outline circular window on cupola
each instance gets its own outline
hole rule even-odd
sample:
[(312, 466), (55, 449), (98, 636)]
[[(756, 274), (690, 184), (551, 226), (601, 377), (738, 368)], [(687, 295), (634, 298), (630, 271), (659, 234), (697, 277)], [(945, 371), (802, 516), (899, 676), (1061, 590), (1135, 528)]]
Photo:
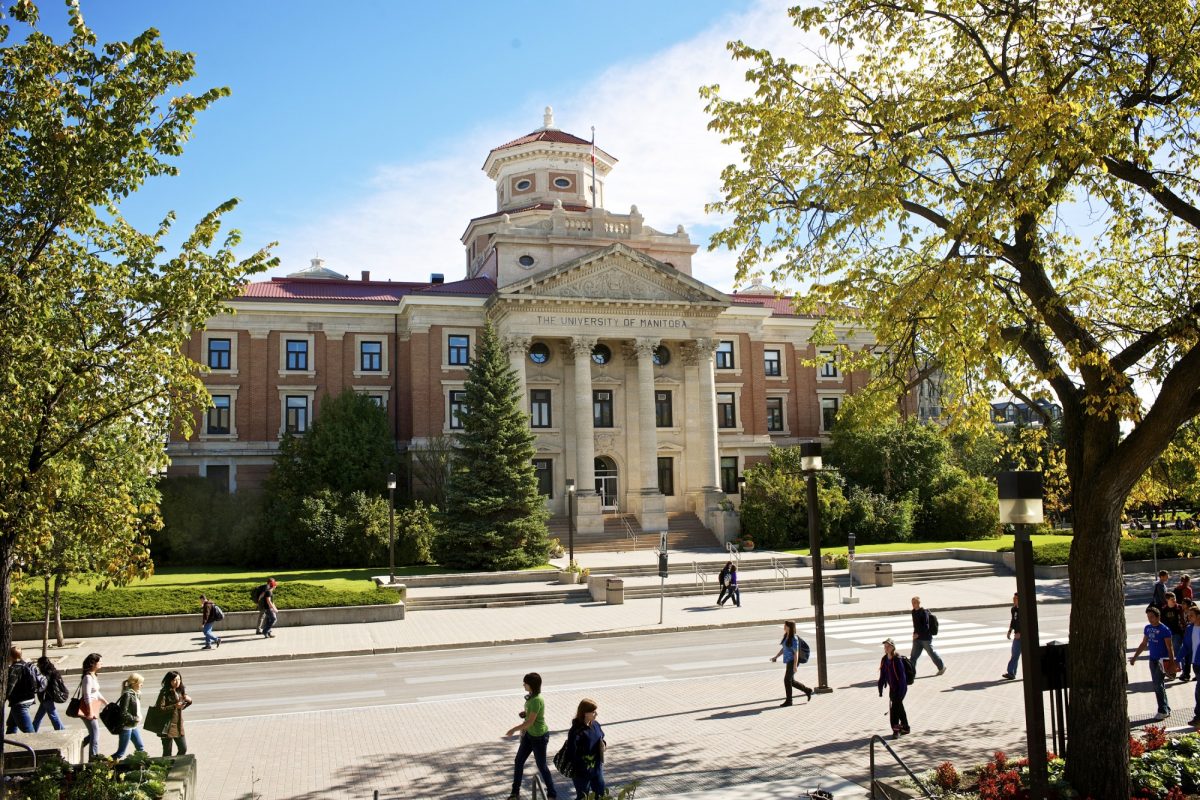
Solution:
[(563, 177), (558, 177), (554, 179), (553, 183), (556, 188), (563, 189), (568, 189), (572, 188), (572, 182), (569, 178)]
[(527, 178), (518, 180), (514, 185), (514, 190), (523, 192), (530, 190), (533, 185), (530, 179)]
[(527, 268), (533, 267), (536, 262), (535, 258), (531, 255), (527, 254), (523, 254), (517, 259), (520, 266)]

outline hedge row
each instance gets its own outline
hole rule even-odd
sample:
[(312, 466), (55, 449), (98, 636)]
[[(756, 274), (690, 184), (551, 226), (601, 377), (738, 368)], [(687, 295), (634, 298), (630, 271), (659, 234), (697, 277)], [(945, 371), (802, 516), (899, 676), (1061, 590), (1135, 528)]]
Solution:
[[(1157, 554), (1159, 558), (1180, 558), (1200, 556), (1200, 535), (1177, 535), (1175, 536), (1161, 536), (1157, 543)], [(1067, 565), (1071, 545), (1070, 541), (1039, 545), (1034, 547), (1034, 563), (1038, 565)], [(1151, 560), (1154, 556), (1153, 541), (1148, 538), (1121, 539), (1120, 548), (1122, 560), (1129, 561)]]
[[(226, 612), (254, 610), (255, 606), (250, 593), (255, 584), (242, 583), (214, 585), (197, 588), (160, 587), (113, 588), (92, 592), (62, 592), (61, 597), (62, 619), (109, 618), (195, 613), (199, 616), (200, 608), (198, 597), (202, 591)], [(276, 606), (281, 609), (290, 609), (389, 604), (399, 601), (396, 592), (376, 587), (368, 591), (350, 590), (332, 590), (319, 585), (288, 581), (277, 586), (274, 596)], [(31, 589), (21, 593), (18, 604), (13, 610), (13, 619), (20, 622), (42, 620), (44, 611), (44, 596), (41, 589)]]

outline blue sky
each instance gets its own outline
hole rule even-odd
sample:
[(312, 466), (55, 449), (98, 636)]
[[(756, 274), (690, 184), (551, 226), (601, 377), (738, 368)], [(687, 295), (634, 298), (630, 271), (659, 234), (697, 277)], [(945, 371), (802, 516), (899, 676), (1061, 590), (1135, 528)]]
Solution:
[[(687, 0), (683, 2), (529, 3), (460, 3), (444, 6), (403, 2), (172, 2), (141, 0), (82, 0), (83, 14), (101, 42), (132, 37), (149, 26), (159, 29), (167, 46), (196, 53), (198, 73), (192, 91), (225, 84), (234, 92), (201, 116), (174, 178), (158, 179), (125, 204), (126, 215), (145, 229), (171, 208), (187, 226), (231, 195), (242, 201), (229, 223), (243, 231), (246, 250), (274, 240), (284, 265), (275, 274), (302, 269), (318, 252), (332, 269), (353, 275), (368, 268), (376, 278), (418, 280), (440, 271), (451, 281), (464, 273), (460, 236), (469, 218), (495, 210), (492, 186), (480, 169), (489, 148), (540, 127), (543, 106), (554, 105), (558, 126), (586, 138), (595, 124), (598, 143), (621, 160), (608, 183), (608, 208), (622, 214), (636, 203), (650, 225), (669, 232), (682, 223), (701, 246), (719, 222), (704, 216), (703, 204), (716, 196), (720, 169), (735, 157), (706, 130), (699, 85), (737, 83), (745, 65), (733, 65), (723, 47), (732, 38), (784, 49), (800, 38), (777, 0)], [(695, 263), (696, 276), (726, 290), (733, 288), (732, 256), (702, 252)], [(41, 0), (43, 30), (64, 31), (65, 11), (54, 0)]]

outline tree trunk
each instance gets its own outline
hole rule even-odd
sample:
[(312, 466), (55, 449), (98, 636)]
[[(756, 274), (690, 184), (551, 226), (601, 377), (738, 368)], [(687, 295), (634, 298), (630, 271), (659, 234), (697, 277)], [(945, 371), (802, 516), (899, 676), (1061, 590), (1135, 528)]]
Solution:
[(51, 613), (50, 579), (49, 575), (43, 576), (44, 586), (43, 601), (44, 601), (42, 649), (42, 657), (48, 656), (49, 632)]
[(1128, 637), (1126, 625), (1123, 571), (1119, 548), (1121, 511), (1128, 489), (1117, 485), (1112, 472), (1102, 468), (1111, 465), (1119, 433), (1115, 422), (1089, 421), (1075, 427), (1079, 437), (1067, 443), (1074, 523), (1074, 536), (1069, 563), (1071, 599), (1069, 672), (1070, 682), (1068, 721), (1067, 780), (1082, 798), (1130, 798), (1126, 654)]
[(56, 627), (56, 635), (57, 647), (61, 648), (65, 645), (62, 625), (61, 610), (61, 590), (63, 583), (63, 575), (55, 575), (53, 593), (53, 604), (54, 616)]
[[(4, 654), (7, 665), (7, 655), (13, 643), (12, 634), (11, 593), (11, 581), (14, 549), (13, 542), (15, 538), (5, 530), (0, 536), (0, 653)], [(5, 772), (4, 737), (0, 735), (0, 800), (7, 796)], [(7, 697), (8, 683), (8, 669), (0, 669), (0, 698)]]

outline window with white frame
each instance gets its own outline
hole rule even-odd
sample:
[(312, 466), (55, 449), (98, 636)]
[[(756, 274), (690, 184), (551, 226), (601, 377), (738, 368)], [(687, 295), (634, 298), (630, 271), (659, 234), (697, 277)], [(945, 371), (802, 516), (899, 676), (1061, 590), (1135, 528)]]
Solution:
[(285, 414), (284, 431), (296, 434), (307, 432), (309, 426), (310, 412), (310, 398), (306, 395), (286, 395), (285, 400)]
[(449, 334), (447, 342), (447, 363), (453, 366), (468, 366), (470, 354), (470, 339), (469, 335), (461, 334)]
[(215, 394), (211, 395), (212, 405), (208, 410), (206, 424), (206, 432), (210, 435), (227, 435), (231, 434), (232, 408), (232, 399), (230, 395)]
[(716, 396), (717, 418), (717, 424), (718, 428), (734, 428), (737, 426), (736, 421), (736, 394), (733, 392), (718, 392)]
[(782, 375), (781, 352), (779, 349), (764, 349), (764, 374), (768, 377), (778, 377)]
[(231, 376), (236, 376), (238, 367), (237, 350), (237, 334), (233, 332), (205, 331), (201, 333), (202, 347), (202, 361), (208, 368), (210, 372), (225, 373)]
[(729, 494), (739, 494), (738, 473), (738, 456), (722, 456), (720, 459), (720, 472), (721, 488), (724, 493)]
[(462, 415), (466, 408), (466, 390), (451, 390), (448, 394), (448, 428), (452, 430), (459, 430), (463, 429)]
[(382, 341), (363, 340), (359, 342), (359, 369), (363, 372), (382, 372)]
[(551, 389), (531, 389), (530, 394), (530, 424), (532, 428), (552, 428), (551, 403)]
[(612, 390), (593, 390), (593, 406), (594, 418), (593, 423), (595, 428), (614, 428), (613, 415), (614, 402)]
[(766, 401), (767, 425), (768, 432), (776, 433), (780, 433), (784, 432), (784, 401), (782, 397), (768, 397)]
[(539, 494), (553, 499), (553, 463), (552, 459), (546, 458), (534, 458), (533, 464), (537, 481)]
[(818, 355), (821, 362), (819, 369), (819, 377), (823, 379), (837, 379), (841, 377), (838, 367), (835, 354), (833, 350), (821, 350)]
[(715, 352), (715, 369), (735, 369), (734, 350), (734, 345), (733, 341), (720, 341)]
[(821, 431), (826, 432), (831, 431), (835, 425), (837, 416), (840, 409), (840, 398), (836, 396), (824, 396), (820, 398), (821, 416)]
[(307, 339), (286, 339), (285, 344), (285, 371), (309, 371), (309, 343)]

